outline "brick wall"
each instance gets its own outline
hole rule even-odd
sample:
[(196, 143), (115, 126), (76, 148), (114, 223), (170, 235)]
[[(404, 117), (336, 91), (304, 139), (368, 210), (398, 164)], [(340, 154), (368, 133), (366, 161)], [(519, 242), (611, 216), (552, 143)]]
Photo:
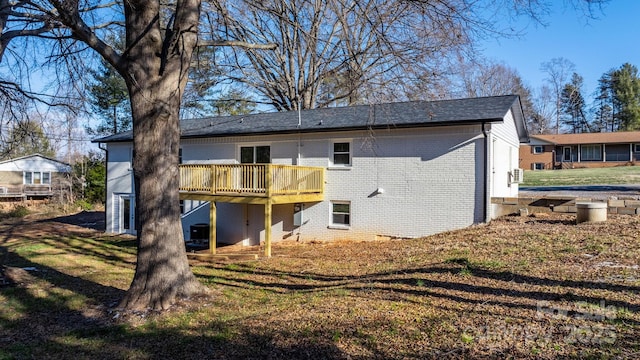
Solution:
[(533, 149), (534, 145), (521, 145), (519, 149), (519, 154), (520, 162), (519, 167), (528, 170), (533, 170), (533, 163), (543, 163), (545, 169), (553, 169), (553, 152), (554, 148), (553, 145), (542, 145), (543, 149), (543, 152), (539, 154), (534, 154)]

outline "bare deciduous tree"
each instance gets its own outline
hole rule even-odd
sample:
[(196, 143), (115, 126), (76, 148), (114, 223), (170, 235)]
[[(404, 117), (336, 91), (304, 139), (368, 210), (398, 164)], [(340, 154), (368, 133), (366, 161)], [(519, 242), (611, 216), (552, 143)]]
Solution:
[(230, 70), (226, 73), (235, 81), (249, 86), (262, 100), (278, 110), (286, 110), (374, 102), (380, 98), (407, 98), (406, 84), (425, 80), (424, 73), (434, 73), (434, 64), (452, 50), (471, 44), (473, 31), (483, 31), (489, 27), (473, 9), (474, 1), (400, 1), (310, 0), (243, 0), (239, 1), (219, 1), (217, 10), (221, 17), (210, 23), (212, 33), (218, 36), (246, 42), (269, 42), (278, 44), (278, 50), (271, 52), (259, 52), (249, 48), (228, 48), (218, 64)]
[(540, 69), (547, 74), (547, 78), (545, 79), (548, 83), (553, 93), (555, 104), (555, 133), (558, 134), (560, 127), (560, 117), (562, 112), (561, 105), (561, 99), (563, 87), (568, 81), (571, 75), (575, 70), (575, 65), (569, 60), (561, 57), (559, 58), (554, 58), (547, 62), (542, 63)]

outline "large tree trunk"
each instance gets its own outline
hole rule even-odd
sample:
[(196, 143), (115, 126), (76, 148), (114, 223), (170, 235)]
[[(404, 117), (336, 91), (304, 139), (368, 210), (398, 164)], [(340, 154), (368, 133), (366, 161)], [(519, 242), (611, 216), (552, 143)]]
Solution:
[(186, 297), (206, 291), (192, 273), (187, 260), (180, 217), (178, 185), (179, 181), (178, 156), (180, 142), (179, 111), (192, 51), (196, 43), (196, 36), (191, 29), (197, 29), (199, 2), (195, 0), (178, 1), (173, 28), (163, 33), (160, 29), (158, 18), (159, 5), (156, 1), (142, 0), (125, 1), (125, 12), (127, 20), (127, 43), (129, 52), (126, 79), (131, 99), (133, 121), (134, 155), (133, 163), (135, 184), (138, 251), (136, 271), (131, 285), (120, 306), (129, 309), (166, 309), (179, 297)]

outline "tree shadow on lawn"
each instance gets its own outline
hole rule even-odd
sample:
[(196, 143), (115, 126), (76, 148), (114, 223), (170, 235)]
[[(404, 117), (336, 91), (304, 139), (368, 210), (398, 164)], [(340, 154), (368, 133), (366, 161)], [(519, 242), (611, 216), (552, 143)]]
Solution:
[[(74, 359), (170, 358), (183, 359), (248, 359), (252, 358), (301, 359), (348, 359), (331, 340), (331, 334), (317, 338), (312, 342), (300, 342), (300, 334), (287, 334), (282, 328), (277, 334), (267, 327), (263, 329), (213, 319), (200, 327), (187, 325), (183, 328), (176, 326), (154, 327), (153, 322), (148, 326), (135, 327), (116, 322), (113, 315), (119, 312), (111, 311), (105, 304), (115, 305), (124, 294), (123, 290), (89, 281), (62, 273), (55, 269), (36, 263), (0, 247), (1, 254), (4, 264), (9, 265), (6, 269), (13, 281), (13, 285), (0, 288), (0, 294), (7, 299), (0, 313), (0, 358), (22, 359), (41, 358)], [(275, 337), (281, 340), (293, 336), (299, 341), (277, 345)], [(147, 314), (143, 313), (126, 315), (137, 316), (144, 320)], [(76, 309), (78, 302), (84, 302), (88, 307)], [(42, 281), (48, 282), (51, 286), (43, 285)]]
[[(372, 290), (400, 294), (441, 298), (460, 303), (491, 305), (537, 311), (544, 302), (556, 301), (600, 305), (604, 300), (606, 305), (636, 313), (640, 311), (640, 303), (604, 298), (600, 296), (576, 294), (579, 292), (601, 290), (616, 293), (640, 293), (640, 287), (622, 285), (596, 281), (558, 280), (518, 274), (506, 271), (494, 271), (472, 266), (467, 263), (454, 264), (444, 263), (437, 266), (376, 273), (359, 276), (337, 276), (306, 272), (302, 274), (271, 270), (263, 270), (241, 264), (231, 267), (212, 264), (202, 266), (224, 271), (252, 276), (264, 276), (266, 281), (261, 281), (254, 278), (244, 280), (240, 277), (215, 275), (215, 276), (202, 275), (208, 282), (228, 286), (245, 288), (256, 287), (278, 293), (283, 293), (291, 291), (308, 292), (326, 291), (340, 289), (368, 292)], [(456, 281), (446, 281), (428, 278), (443, 274), (457, 275)], [(485, 279), (491, 281), (494, 286), (477, 284), (476, 279)], [(638, 325), (640, 322), (630, 319), (626, 322)], [(517, 299), (530, 300), (527, 304)], [(270, 277), (276, 281), (267, 281)], [(468, 275), (461, 275), (466, 270)]]
[(80, 226), (86, 228), (92, 229), (100, 231), (104, 231), (106, 227), (105, 222), (105, 211), (83, 211), (78, 213), (54, 218), (41, 220), (40, 222), (58, 222), (67, 224)]

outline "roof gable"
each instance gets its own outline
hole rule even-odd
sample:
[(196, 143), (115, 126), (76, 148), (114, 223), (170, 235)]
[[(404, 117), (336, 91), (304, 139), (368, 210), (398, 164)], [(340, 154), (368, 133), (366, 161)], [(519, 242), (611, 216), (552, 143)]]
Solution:
[[(221, 137), (229, 136), (342, 131), (366, 129), (424, 127), (433, 126), (445, 126), (504, 121), (504, 117), (510, 110), (514, 112), (520, 139), (527, 138), (519, 97), (515, 95), (435, 101), (418, 101), (317, 109), (300, 111), (279, 112), (183, 120), (181, 122), (181, 138)], [(132, 131), (118, 134), (94, 140), (94, 142), (132, 141)]]
[(58, 172), (64, 172), (66, 173), (71, 172), (71, 165), (37, 154), (30, 155), (0, 162), (0, 171), (35, 171)]

